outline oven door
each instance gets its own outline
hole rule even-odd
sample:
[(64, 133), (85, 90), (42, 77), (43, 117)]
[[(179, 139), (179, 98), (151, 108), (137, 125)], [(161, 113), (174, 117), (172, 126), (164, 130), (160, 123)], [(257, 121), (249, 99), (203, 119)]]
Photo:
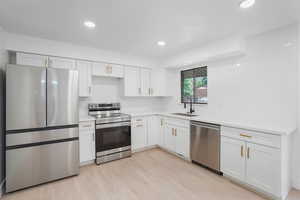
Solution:
[(106, 155), (104, 154), (109, 154), (110, 151), (112, 154), (115, 150), (118, 151), (124, 151), (121, 149), (127, 150), (131, 149), (131, 126), (130, 122), (119, 122), (117, 123), (112, 123), (106, 124), (96, 125), (96, 148), (97, 156)]

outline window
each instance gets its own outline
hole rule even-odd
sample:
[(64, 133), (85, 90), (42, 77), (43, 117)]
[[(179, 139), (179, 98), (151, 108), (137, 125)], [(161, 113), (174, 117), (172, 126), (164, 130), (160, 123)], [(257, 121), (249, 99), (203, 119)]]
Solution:
[(208, 82), (207, 77), (207, 67), (199, 67), (197, 68), (191, 69), (183, 71), (181, 71), (181, 102), (184, 103), (190, 103), (192, 100), (192, 103), (197, 104), (207, 104), (207, 86)]

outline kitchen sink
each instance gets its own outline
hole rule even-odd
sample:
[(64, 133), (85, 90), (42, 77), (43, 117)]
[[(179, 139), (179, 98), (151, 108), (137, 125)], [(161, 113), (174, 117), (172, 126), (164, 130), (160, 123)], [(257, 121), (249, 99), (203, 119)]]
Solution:
[(192, 117), (197, 116), (197, 115), (186, 113), (173, 113), (171, 114), (176, 115), (188, 117)]

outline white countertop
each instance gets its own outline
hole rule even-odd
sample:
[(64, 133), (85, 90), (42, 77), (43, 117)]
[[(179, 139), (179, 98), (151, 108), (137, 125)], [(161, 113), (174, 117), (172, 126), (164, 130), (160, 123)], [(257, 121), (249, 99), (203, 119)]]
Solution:
[(218, 124), (222, 126), (232, 127), (237, 128), (261, 132), (269, 134), (280, 135), (288, 135), (293, 133), (296, 129), (296, 127), (284, 127), (277, 124), (271, 127), (270, 126), (254, 125), (245, 124), (245, 123), (227, 121), (216, 119), (211, 119), (203, 117), (198, 116), (190, 117), (171, 114), (173, 112), (164, 113), (156, 112), (132, 113), (128, 112), (127, 114), (129, 114), (133, 117), (139, 117), (146, 116), (157, 115), (176, 118), (179, 119), (194, 121), (197, 121), (209, 123)]

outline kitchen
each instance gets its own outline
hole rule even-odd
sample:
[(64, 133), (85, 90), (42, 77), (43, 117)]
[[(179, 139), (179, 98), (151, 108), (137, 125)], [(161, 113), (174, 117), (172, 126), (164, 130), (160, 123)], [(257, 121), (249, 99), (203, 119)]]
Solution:
[[(178, 36), (169, 33), (162, 38), (154, 36), (160, 29), (153, 29), (154, 35), (150, 42), (143, 43), (147, 48), (132, 44), (119, 34), (111, 35), (103, 31), (105, 24), (101, 23), (101, 18), (95, 18), (95, 28), (86, 27), (81, 23), (68, 25), (71, 32), (61, 27), (67, 18), (56, 24), (50, 16), (42, 19), (63, 30), (61, 33), (45, 32), (49, 28), (47, 24), (30, 18), (31, 22), (22, 21), (22, 11), (16, 17), (1, 8), (0, 23), (0, 41), (2, 73), (8, 75), (6, 65), (33, 66), (33, 70), (40, 68), (48, 73), (54, 69), (78, 71), (78, 104), (70, 116), (78, 116), (78, 172), (74, 172), (75, 176), (29, 188), (40, 183), (25, 185), (11, 191), (6, 190), (11, 182), (7, 175), (14, 174), (15, 167), (7, 167), (5, 159), (1, 158), (3, 199), (49, 198), (86, 199), (139, 199), (198, 198), (204, 197), (214, 199), (226, 198), (231, 199), (298, 199), (300, 186), (299, 161), (297, 156), (299, 136), (297, 131), (299, 70), (299, 28), (297, 15), (288, 18), (279, 8), (283, 8), (292, 13), (291, 4), (296, 8), (299, 3), (276, 3), (274, 13), (263, 12), (270, 9), (261, 1), (257, 1), (253, 6), (245, 10), (239, 7), (239, 1), (231, 1), (225, 6), (226, 14), (240, 15), (247, 19), (252, 30), (247, 32), (241, 24), (223, 31), (242, 29), (246, 31), (243, 35), (225, 34), (215, 38), (211, 41), (199, 38), (200, 44), (192, 44), (183, 51), (178, 44), (177, 49), (173, 46)], [(140, 3), (91, 3), (106, 6), (107, 10), (98, 15), (110, 14), (114, 23), (122, 19), (108, 13), (112, 7), (122, 13), (135, 8), (141, 8), (131, 16), (132, 24), (123, 19), (133, 29), (135, 25), (134, 15), (147, 9)], [(55, 4), (48, 2), (41, 3), (31, 2), (27, 4), (7, 0), (6, 7), (13, 9), (24, 9), (28, 15), (32, 9), (39, 9), (48, 12), (43, 6), (57, 8)], [(194, 93), (206, 96), (206, 98), (196, 98), (184, 89), (185, 80), (192, 80), (190, 85), (195, 92), (194, 83), (199, 77), (208, 79), (204, 86), (206, 92)], [(116, 138), (119, 143), (118, 151), (113, 151), (104, 144), (105, 136), (98, 137), (102, 132), (108, 133), (107, 139)], [(217, 136), (214, 140), (203, 140), (204, 135), (197, 135), (203, 127), (208, 134), (213, 127)], [(178, 17), (190, 26), (195, 23), (184, 9)], [(261, 17), (266, 17), (262, 27), (256, 26), (252, 12)], [(198, 16), (192, 6), (183, 5), (197, 20)], [(154, 14), (158, 4), (154, 3), (146, 3), (148, 7)], [(140, 38), (143, 30), (134, 34), (126, 39)], [(106, 38), (119, 39), (114, 43), (110, 41), (105, 43)], [(176, 9), (169, 8), (166, 12), (173, 15)], [(218, 2), (214, 1), (206, 5), (208, 9)], [(204, 153), (213, 147), (214, 155)], [(121, 123), (123, 126), (107, 127), (111, 124)], [(22, 178), (16, 176), (17, 184), (22, 183)], [(29, 161), (24, 160), (17, 163), (23, 166)], [(61, 159), (63, 155), (59, 154), (51, 159)], [(220, 162), (216, 165), (210, 165), (211, 160)], [(156, 19), (160, 19), (163, 12), (159, 12)], [(45, 92), (49, 96), (51, 91), (49, 87)], [(15, 114), (7, 111), (7, 107), (3, 106), (1, 110), (6, 109), (6, 113)], [(103, 34), (103, 38), (98, 39), (97, 34)], [(170, 30), (177, 28), (170, 23)], [(184, 13), (191, 22), (185, 21)], [(19, 167), (20, 173), (24, 175), (24, 170)], [(199, 6), (197, 2), (192, 1), (192, 5)], [(192, 76), (187, 71), (194, 69)], [(118, 28), (106, 26), (114, 31)], [(206, 34), (210, 35), (212, 30), (208, 29)], [(176, 8), (183, 4), (174, 3)], [(116, 136), (121, 132), (125, 137)], [(6, 152), (5, 145), (2, 141), (2, 147)], [(72, 33), (78, 25), (80, 29)], [(24, 99), (16, 99), (22, 104)], [(185, 113), (195, 110), (191, 115)], [(11, 159), (16, 162), (17, 155)], [(74, 8), (80, 5), (74, 2)], [(4, 130), (1, 139), (5, 139)], [(11, 91), (6, 89), (6, 96)], [(164, 22), (169, 21), (165, 15)], [(123, 156), (127, 158), (114, 160)], [(197, 136), (203, 139), (197, 141)], [(58, 13), (64, 16), (59, 9)]]

